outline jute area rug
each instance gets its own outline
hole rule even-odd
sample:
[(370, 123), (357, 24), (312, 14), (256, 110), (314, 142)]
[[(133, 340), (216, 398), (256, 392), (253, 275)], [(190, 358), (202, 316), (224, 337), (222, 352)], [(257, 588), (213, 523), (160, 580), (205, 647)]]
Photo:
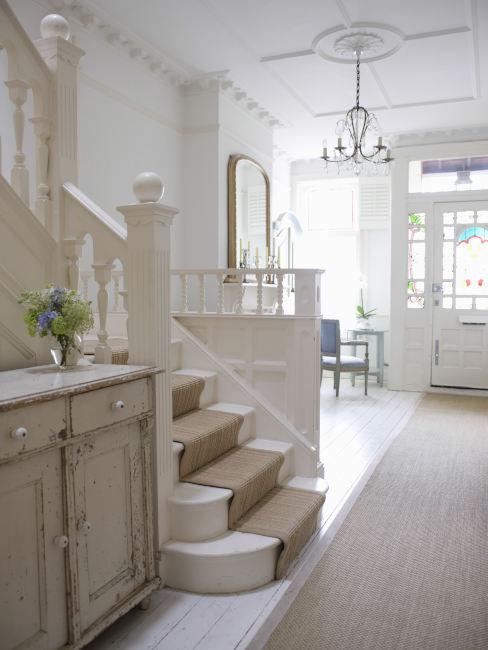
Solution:
[(430, 395), (425, 397), (409, 422), (383, 458), (331, 544), (266, 644), (266, 650), (380, 650), (471, 650), (488, 648), (488, 398)]

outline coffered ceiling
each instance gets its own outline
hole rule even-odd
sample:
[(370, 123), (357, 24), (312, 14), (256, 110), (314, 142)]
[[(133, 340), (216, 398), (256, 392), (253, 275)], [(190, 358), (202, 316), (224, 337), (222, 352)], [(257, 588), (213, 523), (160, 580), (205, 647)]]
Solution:
[(355, 72), (353, 64), (339, 60), (336, 42), (346, 30), (380, 35), (385, 44), (362, 65), (361, 103), (376, 113), (385, 134), (488, 126), (488, 42), (488, 0), (146, 0), (136, 3), (132, 0), (91, 0), (88, 4), (104, 12), (153, 47), (170, 56), (191, 75), (227, 70), (234, 83), (276, 116), (286, 126), (277, 128), (276, 142), (291, 156), (298, 158), (318, 155), (322, 136), (334, 137), (335, 122), (355, 102)]

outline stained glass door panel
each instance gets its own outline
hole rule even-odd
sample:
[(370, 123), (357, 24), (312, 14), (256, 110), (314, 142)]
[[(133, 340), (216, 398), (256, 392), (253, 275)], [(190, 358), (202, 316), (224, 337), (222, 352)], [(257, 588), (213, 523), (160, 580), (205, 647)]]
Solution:
[(480, 388), (488, 389), (488, 201), (437, 204), (434, 214), (434, 252), (432, 381), (432, 385)]

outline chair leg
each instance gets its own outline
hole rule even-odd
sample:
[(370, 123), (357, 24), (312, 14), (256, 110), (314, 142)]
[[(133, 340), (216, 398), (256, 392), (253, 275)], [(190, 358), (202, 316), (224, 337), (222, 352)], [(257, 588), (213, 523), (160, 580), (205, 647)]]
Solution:
[(340, 395), (339, 394), (340, 376), (340, 372), (336, 371), (335, 374), (335, 384), (336, 396)]
[(369, 394), (368, 393), (368, 378), (369, 374), (367, 370), (365, 373), (365, 395)]
[(355, 387), (355, 383), (356, 373), (351, 373), (351, 383), (352, 387)]

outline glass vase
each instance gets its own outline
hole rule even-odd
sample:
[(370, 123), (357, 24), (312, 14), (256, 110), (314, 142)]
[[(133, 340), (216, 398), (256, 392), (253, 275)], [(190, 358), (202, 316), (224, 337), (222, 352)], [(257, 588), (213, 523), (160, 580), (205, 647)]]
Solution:
[(55, 345), (51, 346), (51, 355), (54, 362), (60, 369), (65, 369), (72, 368), (78, 365), (79, 362), (83, 355), (82, 350), (82, 340), (79, 335), (75, 334), (72, 340), (65, 340), (61, 341), (57, 340)]

